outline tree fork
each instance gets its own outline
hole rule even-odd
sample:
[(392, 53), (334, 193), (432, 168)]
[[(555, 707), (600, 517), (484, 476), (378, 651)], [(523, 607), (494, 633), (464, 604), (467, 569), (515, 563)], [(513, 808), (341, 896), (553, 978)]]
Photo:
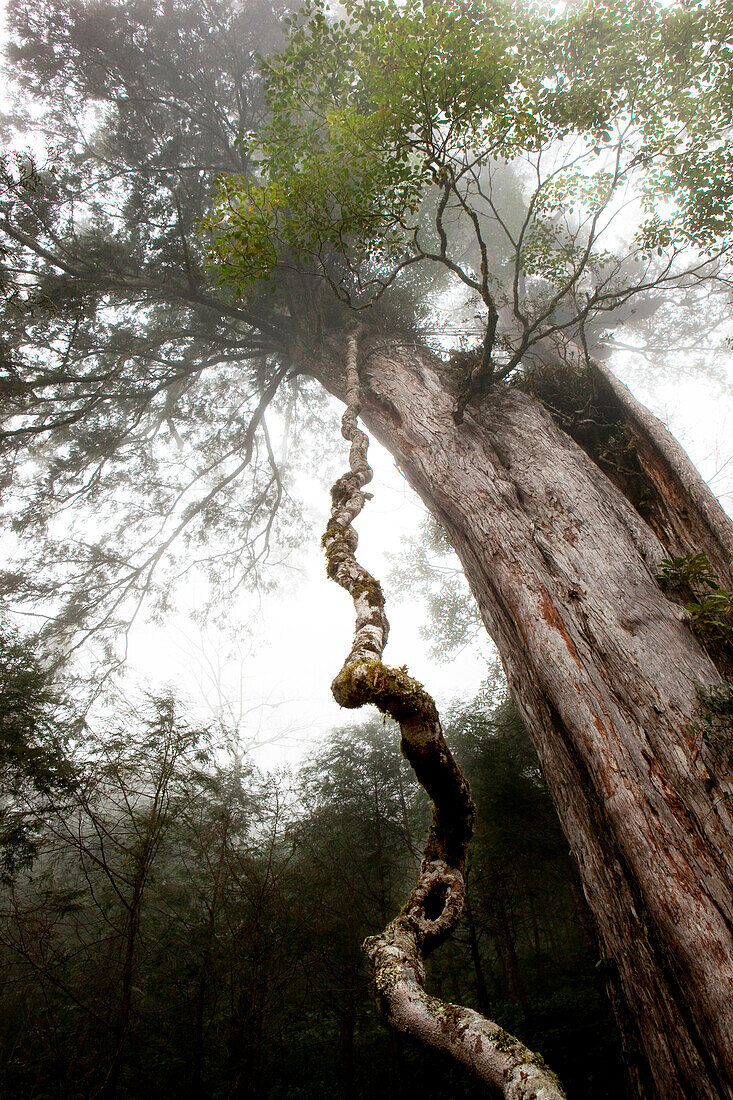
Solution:
[(628, 388), (602, 363), (589, 360), (588, 367), (596, 382), (614, 402), (634, 441), (639, 461), (644, 473), (664, 508), (656, 523), (652, 516), (650, 524), (670, 556), (681, 556), (688, 553), (704, 552), (724, 588), (733, 588), (733, 524), (678, 442), (657, 418), (636, 399)]
[[(610, 472), (610, 477), (661, 542), (668, 556), (673, 557), (704, 552), (721, 584), (726, 589), (733, 589), (733, 525), (679, 443), (663, 425), (602, 362), (594, 360), (571, 342), (564, 347), (564, 365), (585, 387), (586, 410), (600, 404), (600, 413), (608, 418), (607, 429), (612, 427), (624, 435), (647, 498), (644, 503), (638, 501), (623, 483)], [(572, 416), (564, 419), (543, 394), (530, 385), (527, 389), (543, 403), (563, 431), (567, 432), (605, 473), (609, 474), (608, 462), (601, 462), (582, 432), (583, 422), (573, 424)]]
[(363, 945), (372, 965), (375, 987), (381, 1008), (392, 1026), (453, 1056), (510, 1100), (560, 1100), (565, 1094), (540, 1057), (495, 1023), (470, 1009), (444, 1002), (426, 993), (424, 959), (453, 932), (465, 902), (465, 862), (474, 819), (474, 807), (467, 782), (445, 742), (436, 706), (429, 693), (403, 669), (390, 669), (381, 660), (389, 629), (381, 586), (354, 558), (358, 539), (352, 524), (370, 495), (362, 490), (373, 476), (367, 460), (368, 438), (356, 425), (361, 403), (357, 361), (359, 329), (348, 338), (345, 412), (342, 419), (342, 434), (350, 443), (349, 470), (332, 486), (332, 512), (323, 539), (328, 576), (351, 594), (356, 610), (356, 631), (351, 649), (331, 689), (340, 706), (357, 708), (370, 703), (400, 723), (402, 750), (433, 803), (433, 820), (424, 851), (418, 879), (402, 912), (377, 936), (369, 938)]

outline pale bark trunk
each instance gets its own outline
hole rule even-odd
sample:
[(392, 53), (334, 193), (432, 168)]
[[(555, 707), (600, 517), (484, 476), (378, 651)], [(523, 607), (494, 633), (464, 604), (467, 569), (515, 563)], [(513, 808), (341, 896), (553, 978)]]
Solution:
[[(533, 738), (561, 821), (576, 859), (604, 948), (618, 966), (620, 987), (634, 1017), (659, 1098), (672, 1100), (733, 1096), (733, 898), (729, 870), (732, 850), (731, 777), (717, 774), (711, 752), (688, 731), (697, 709), (695, 685), (716, 683), (720, 676), (673, 604), (655, 583), (656, 568), (669, 549), (578, 445), (558, 428), (538, 401), (510, 386), (496, 387), (455, 426), (454, 401), (438, 360), (419, 347), (377, 339), (361, 344), (362, 419), (391, 452), (405, 475), (446, 530), (459, 556), (488, 630), (500, 650), (513, 696)], [(628, 417), (635, 416), (648, 450), (644, 469), (656, 464), (663, 496), (674, 473), (679, 497), (672, 509), (679, 546), (704, 535), (706, 551), (715, 542), (718, 569), (730, 561), (730, 524), (690, 474), (684, 452), (662, 449), (648, 414), (617, 390)], [(333, 358), (325, 354), (317, 372), (329, 390), (343, 397), (343, 380)]]

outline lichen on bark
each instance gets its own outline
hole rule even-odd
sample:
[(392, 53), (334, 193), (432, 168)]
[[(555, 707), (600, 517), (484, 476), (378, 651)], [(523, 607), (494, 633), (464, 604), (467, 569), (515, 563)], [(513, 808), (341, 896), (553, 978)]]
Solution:
[(445, 742), (435, 702), (426, 690), (402, 668), (390, 668), (381, 661), (389, 630), (381, 585), (355, 559), (358, 538), (352, 524), (371, 495), (363, 491), (373, 476), (367, 460), (368, 438), (356, 424), (360, 408), (357, 329), (348, 339), (346, 405), (342, 420), (342, 435), (350, 442), (349, 470), (331, 487), (332, 510), (322, 542), (327, 560), (327, 575), (352, 595), (356, 613), (356, 628), (352, 647), (331, 688), (339, 705), (354, 709), (370, 703), (400, 723), (402, 751), (433, 803), (433, 819), (415, 886), (399, 915), (378, 935), (367, 940), (364, 946), (372, 966), (376, 996), (391, 1026), (448, 1053), (479, 1076), (489, 1086), (500, 1089), (508, 1100), (559, 1100), (565, 1094), (541, 1058), (493, 1022), (470, 1009), (440, 1001), (426, 992), (424, 959), (451, 934), (459, 919), (465, 899), (465, 863), (473, 826), (474, 808), (467, 782)]

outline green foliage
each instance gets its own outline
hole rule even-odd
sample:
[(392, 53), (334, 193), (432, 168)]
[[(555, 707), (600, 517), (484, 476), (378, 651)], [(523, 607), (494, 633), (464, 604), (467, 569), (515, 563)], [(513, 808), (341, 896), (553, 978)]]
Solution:
[(79, 728), (71, 703), (50, 672), (41, 665), (34, 639), (23, 638), (5, 621), (0, 626), (0, 785), (3, 795), (0, 817), (0, 874), (9, 879), (36, 856), (42, 808), (55, 798), (63, 800), (68, 794), (74, 777), (70, 741)]
[(672, 22), (666, 48), (678, 75), (666, 94), (673, 103), (679, 126), (677, 133), (665, 124), (663, 111), (653, 114), (647, 126), (647, 141), (639, 155), (653, 158), (656, 150), (665, 147), (669, 154), (653, 162), (646, 184), (647, 211), (652, 212), (656, 196), (663, 193), (673, 198), (674, 206), (667, 218), (651, 216), (640, 232), (647, 233), (649, 247), (666, 248), (670, 240), (680, 244), (691, 243), (711, 255), (719, 250), (722, 242), (730, 241), (730, 213), (733, 206), (733, 160), (726, 136), (733, 99), (733, 54), (730, 31), (733, 14), (729, 0), (714, 0), (683, 6)]
[(714, 652), (730, 647), (733, 643), (733, 594), (721, 589), (700, 597), (699, 601), (689, 601), (685, 606), (691, 616), (691, 624), (693, 629), (700, 637), (706, 647)]
[(691, 592), (694, 597), (683, 604), (690, 617), (690, 626), (713, 657), (728, 659), (733, 657), (733, 594), (721, 588), (705, 553), (698, 553), (661, 561), (657, 577), (659, 582), (672, 591)]
[[(408, 259), (404, 231), (415, 225), (423, 190), (445, 167), (439, 148), (466, 141), (479, 126), (487, 136), (496, 128), (507, 134), (513, 122), (504, 117), (514, 65), (507, 49), (506, 14), (501, 5), (461, 5), (445, 0), (427, 7), (415, 2), (398, 8), (384, 1), (347, 5), (347, 19), (334, 20), (324, 0), (313, 0), (291, 19), (288, 49), (265, 65), (271, 121), (250, 141), (263, 183), (231, 178), (223, 180), (216, 209), (205, 224), (215, 235), (214, 253), (223, 276), (241, 291), (270, 273), (279, 259), (316, 260), (330, 253), (348, 254), (351, 266), (366, 264), (376, 269)], [(515, 131), (533, 126), (530, 114), (513, 120)]]
[[(264, 65), (270, 119), (244, 140), (258, 167), (257, 179), (233, 176), (222, 180), (215, 210), (205, 221), (222, 278), (243, 294), (282, 264), (322, 270), (340, 293), (348, 294), (347, 269), (356, 280), (355, 289), (374, 296), (404, 266), (419, 258), (450, 259), (446, 251), (417, 246), (421, 206), (430, 187), (443, 189), (494, 162), (508, 162), (580, 138), (579, 152), (555, 163), (532, 195), (530, 221), (514, 241), (525, 274), (540, 276), (565, 292), (587, 262), (588, 237), (561, 234), (555, 215), (570, 210), (593, 224), (623, 186), (635, 177), (648, 214), (636, 230), (640, 257), (696, 244), (709, 254), (730, 248), (733, 165), (726, 135), (730, 92), (730, 50), (725, 39), (726, 5), (625, 4), (616, 0), (571, 6), (563, 16), (551, 5), (520, 6), (499, 0), (489, 4), (376, 0), (349, 1), (343, 19), (322, 0), (310, 0), (288, 23), (288, 47)], [(481, 191), (455, 193), (455, 204), (471, 219), (482, 208)], [(482, 286), (486, 303), (485, 271), (463, 267), (461, 277)], [(595, 249), (593, 263), (598, 272), (613, 263), (612, 254)]]
[(690, 554), (670, 559), (662, 559), (656, 577), (659, 583), (670, 589), (681, 586), (688, 586), (694, 590), (707, 589), (717, 590), (719, 586), (706, 554), (702, 552), (694, 555)]

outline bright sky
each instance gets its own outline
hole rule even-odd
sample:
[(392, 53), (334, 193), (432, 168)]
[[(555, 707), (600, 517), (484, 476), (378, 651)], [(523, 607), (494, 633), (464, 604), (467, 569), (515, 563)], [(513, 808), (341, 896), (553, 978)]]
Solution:
[[(254, 638), (243, 637), (241, 651), (226, 660), (230, 643), (212, 633), (203, 638), (183, 616), (163, 627), (140, 626), (130, 636), (129, 665), (137, 681), (150, 685), (153, 668), (157, 685), (170, 684), (196, 702), (203, 716), (220, 705), (219, 680), (229, 708), (229, 719), (239, 718), (240, 694), (244, 696), (241, 732), (244, 743), (259, 742), (262, 747), (254, 753), (259, 764), (268, 767), (294, 762), (306, 754), (310, 746), (336, 725), (361, 720), (367, 715), (340, 710), (331, 697), (330, 684), (350, 649), (354, 627), (353, 604), (346, 593), (326, 578), (320, 543), (330, 504), (327, 484), (314, 490), (313, 531), (310, 548), (296, 558), (282, 594), (242, 598), (232, 613), (252, 627)], [(369, 488), (375, 495), (356, 522), (360, 538), (358, 559), (384, 583), (391, 632), (384, 658), (393, 665), (407, 664), (411, 674), (424, 683), (442, 707), (460, 698), (467, 699), (475, 694), (486, 675), (486, 660), (494, 652), (487, 638), (478, 640), (449, 663), (437, 662), (431, 653), (431, 643), (421, 635), (424, 613), (421, 604), (395, 598), (387, 582), (391, 566), (388, 554), (398, 553), (403, 540), (416, 532), (426, 514), (423, 505), (398, 472), (390, 455), (377, 442), (371, 442), (370, 457), (376, 476)], [(348, 451), (344, 442), (345, 466)]]

